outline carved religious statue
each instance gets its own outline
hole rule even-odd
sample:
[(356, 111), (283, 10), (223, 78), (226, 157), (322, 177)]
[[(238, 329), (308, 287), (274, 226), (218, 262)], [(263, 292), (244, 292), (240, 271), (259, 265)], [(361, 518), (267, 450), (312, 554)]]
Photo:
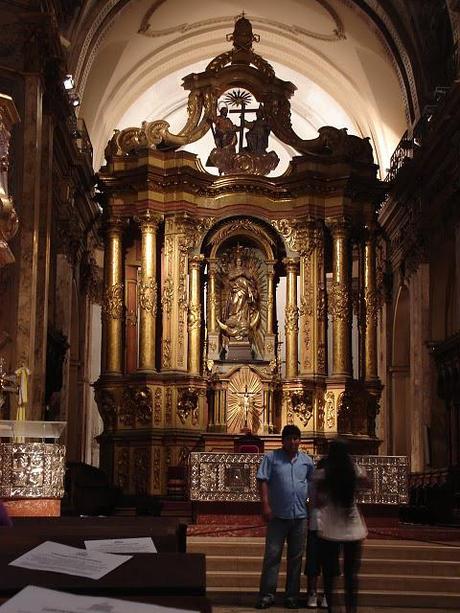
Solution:
[(240, 247), (236, 251), (234, 263), (229, 270), (227, 278), (227, 295), (222, 314), (223, 321), (218, 319), (219, 326), (222, 331), (224, 339), (223, 345), (227, 346), (230, 339), (241, 341), (248, 341), (254, 353), (257, 347), (256, 333), (260, 320), (260, 297), (256, 277), (243, 264)]
[(238, 129), (233, 123), (228, 116), (228, 108), (224, 106), (220, 110), (219, 115), (215, 118), (214, 123), (213, 133), (216, 146), (219, 149), (231, 149), (234, 153), (237, 142), (237, 135), (236, 133)]
[(245, 121), (245, 127), (249, 128), (246, 135), (247, 149), (248, 152), (256, 154), (265, 154), (268, 146), (268, 141), (271, 129), (269, 124), (265, 117), (264, 109), (261, 105), (256, 112), (256, 119), (253, 121)]

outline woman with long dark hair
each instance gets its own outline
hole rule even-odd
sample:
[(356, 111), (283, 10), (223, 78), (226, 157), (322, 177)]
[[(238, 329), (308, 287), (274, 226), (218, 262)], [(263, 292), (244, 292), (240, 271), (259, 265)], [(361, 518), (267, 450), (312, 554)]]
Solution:
[(333, 593), (334, 583), (337, 572), (340, 550), (343, 549), (343, 566), (346, 613), (353, 613), (357, 612), (357, 597), (358, 589), (357, 574), (359, 570), (361, 559), (362, 542), (367, 535), (367, 529), (356, 503), (357, 488), (369, 485), (365, 471), (356, 465), (350, 455), (345, 441), (338, 439), (330, 442), (328, 453), (324, 463), (324, 467), (316, 471), (313, 477), (317, 485), (319, 513), (318, 518), (319, 546), (321, 565), (323, 570), (324, 588), (329, 613), (333, 611), (335, 597)]

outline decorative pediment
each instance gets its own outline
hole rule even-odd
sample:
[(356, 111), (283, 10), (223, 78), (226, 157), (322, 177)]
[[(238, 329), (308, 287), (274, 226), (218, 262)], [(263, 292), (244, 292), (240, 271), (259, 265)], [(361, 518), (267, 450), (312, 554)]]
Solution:
[[(233, 43), (233, 48), (219, 55), (211, 61), (202, 73), (187, 75), (183, 80), (183, 87), (190, 92), (187, 107), (188, 118), (184, 127), (176, 134), (170, 132), (169, 122), (162, 120), (145, 123), (139, 128), (128, 128), (114, 134), (106, 149), (107, 160), (116, 155), (130, 154), (144, 148), (176, 149), (201, 139), (208, 131), (212, 130), (216, 146), (210, 153), (207, 165), (217, 167), (221, 174), (254, 174), (265, 175), (275, 169), (279, 161), (275, 151), (267, 151), (269, 134), (273, 133), (280, 141), (292, 147), (301, 154), (332, 155), (369, 163), (374, 160), (369, 140), (346, 134), (346, 129), (339, 129), (327, 126), (320, 129), (318, 139), (304, 140), (295, 133), (291, 124), (291, 107), (290, 100), (296, 89), (295, 85), (276, 77), (273, 67), (253, 50), (252, 44), (259, 41), (259, 37), (253, 33), (250, 21), (243, 15), (237, 19), (233, 33), (226, 38)], [(238, 113), (239, 125), (230, 120), (229, 113)]]

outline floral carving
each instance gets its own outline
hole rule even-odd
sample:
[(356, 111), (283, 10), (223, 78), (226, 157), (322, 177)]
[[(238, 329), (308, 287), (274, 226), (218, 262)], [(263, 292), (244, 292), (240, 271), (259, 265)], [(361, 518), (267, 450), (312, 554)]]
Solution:
[(298, 331), (298, 323), (299, 311), (298, 307), (292, 305), (286, 306), (285, 317), (285, 326), (287, 332), (294, 332)]
[(109, 390), (98, 388), (96, 388), (95, 395), (95, 400), (97, 404), (99, 412), (102, 418), (105, 427), (109, 429), (113, 427), (117, 413), (117, 404), (113, 395)]
[(164, 312), (169, 315), (171, 314), (173, 295), (174, 297), (174, 286), (172, 276), (168, 275), (169, 276), (165, 279), (162, 297), (162, 305)]
[(171, 366), (171, 340), (163, 337), (162, 342), (162, 349), (163, 347), (162, 355), (162, 359), (163, 367), (168, 368)]
[(348, 321), (351, 315), (350, 308), (350, 298), (348, 288), (346, 285), (336, 282), (332, 282), (329, 297), (329, 311), (333, 319), (336, 320)]
[(149, 449), (145, 448), (136, 448), (134, 451), (134, 470), (133, 477), (135, 494), (139, 495), (144, 495), (148, 493), (149, 469)]
[(190, 331), (194, 329), (199, 328), (200, 324), (200, 318), (201, 308), (199, 304), (189, 305), (188, 314), (188, 326)]
[(366, 315), (366, 324), (368, 325), (377, 323), (377, 319), (379, 307), (379, 296), (377, 291), (366, 287), (364, 294), (365, 305)]
[(141, 309), (147, 312), (151, 313), (152, 316), (155, 316), (157, 312), (157, 284), (156, 279), (152, 277), (148, 277), (144, 282), (139, 282), (139, 305)]
[(116, 481), (119, 488), (125, 491), (129, 488), (129, 472), (130, 466), (129, 449), (125, 448), (119, 448), (117, 451), (116, 471), (117, 477)]
[(161, 388), (157, 388), (155, 389), (154, 400), (154, 425), (157, 425), (156, 426), (161, 424), (162, 402), (162, 392)]
[(136, 419), (141, 423), (149, 423), (151, 419), (153, 408), (152, 394), (150, 389), (146, 386), (140, 388), (132, 386), (128, 386), (123, 392), (122, 397), (122, 401), (119, 412), (120, 421), (125, 425), (134, 426)]
[(154, 492), (159, 492), (161, 488), (161, 449), (156, 446), (153, 450), (153, 456), (152, 467), (153, 471), (152, 476), (152, 485)]
[(172, 423), (172, 390), (171, 388), (167, 388), (166, 393), (165, 414), (165, 421), (166, 425), (171, 425)]
[(335, 407), (335, 401), (334, 394), (331, 390), (325, 394), (325, 417), (326, 425), (328, 429), (333, 429), (335, 426), (335, 420), (336, 416)]
[(105, 290), (103, 295), (102, 314), (105, 319), (113, 319), (115, 320), (122, 319), (124, 308), (124, 283), (116, 283)]
[(179, 397), (177, 407), (177, 414), (184, 425), (190, 415), (191, 417), (192, 426), (198, 424), (198, 392), (192, 388), (189, 387), (179, 392)]
[(301, 392), (293, 392), (288, 397), (288, 419), (289, 423), (292, 423), (292, 416), (296, 416), (305, 428), (313, 415), (313, 392), (310, 390), (304, 390)]

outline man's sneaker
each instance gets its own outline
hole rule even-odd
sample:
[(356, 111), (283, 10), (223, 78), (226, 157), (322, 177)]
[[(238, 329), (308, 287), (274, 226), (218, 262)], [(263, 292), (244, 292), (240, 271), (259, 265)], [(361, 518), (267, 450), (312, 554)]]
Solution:
[(327, 600), (325, 594), (323, 594), (319, 607), (322, 608), (328, 608), (328, 605)]
[(287, 609), (299, 609), (298, 604), (296, 599), (292, 597), (288, 597), (285, 599), (284, 606)]
[(308, 594), (307, 601), (307, 608), (317, 608), (318, 599), (317, 597), (317, 593), (315, 592), (311, 592)]
[(260, 609), (265, 609), (269, 608), (273, 605), (274, 601), (274, 599), (272, 595), (266, 595), (261, 597), (260, 597), (255, 606), (255, 608)]

